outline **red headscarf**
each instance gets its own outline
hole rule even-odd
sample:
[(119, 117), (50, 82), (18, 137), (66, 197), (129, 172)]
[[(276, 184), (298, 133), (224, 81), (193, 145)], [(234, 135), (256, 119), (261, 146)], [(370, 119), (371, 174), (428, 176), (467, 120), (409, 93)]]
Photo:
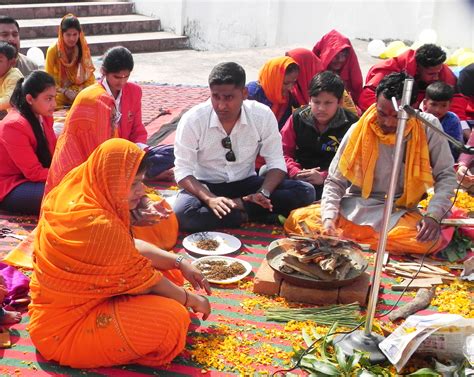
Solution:
[(300, 106), (307, 105), (309, 102), (309, 83), (314, 76), (322, 70), (322, 65), (320, 59), (313, 54), (310, 50), (303, 48), (297, 48), (287, 52), (286, 55), (294, 59), (299, 66), (299, 72), (297, 81), (297, 85), (294, 86), (292, 92)]
[(355, 103), (357, 104), (362, 88), (362, 75), (358, 59), (349, 39), (335, 30), (331, 30), (330, 32), (323, 36), (319, 42), (313, 47), (313, 52), (321, 61), (323, 70), (327, 70), (331, 62), (338, 53), (345, 49), (348, 49), (349, 53), (345, 64), (339, 73), (338, 73), (344, 82), (346, 89), (350, 94)]

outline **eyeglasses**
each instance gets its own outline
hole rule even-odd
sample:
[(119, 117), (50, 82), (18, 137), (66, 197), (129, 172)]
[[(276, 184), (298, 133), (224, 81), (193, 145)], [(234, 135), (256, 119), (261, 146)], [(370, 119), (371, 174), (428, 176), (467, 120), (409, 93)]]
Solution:
[(225, 149), (229, 149), (229, 150), (225, 155), (226, 160), (230, 162), (232, 162), (236, 161), (236, 157), (232, 149), (232, 144), (229, 135), (221, 140), (222, 145)]

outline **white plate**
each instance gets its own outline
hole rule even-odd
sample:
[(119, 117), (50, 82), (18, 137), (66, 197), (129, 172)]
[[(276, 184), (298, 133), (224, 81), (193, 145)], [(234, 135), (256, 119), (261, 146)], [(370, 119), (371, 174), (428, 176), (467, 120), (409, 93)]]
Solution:
[(207, 256), (198, 259), (192, 262), (193, 265), (197, 265), (201, 262), (210, 261), (226, 261), (229, 265), (235, 262), (239, 263), (244, 266), (245, 270), (246, 270), (243, 274), (235, 276), (231, 278), (223, 280), (208, 279), (209, 283), (220, 284), (231, 284), (237, 282), (241, 280), (251, 273), (252, 267), (248, 262), (237, 258), (233, 258), (224, 256)]
[[(193, 253), (209, 256), (223, 255), (232, 253), (240, 249), (241, 245), (241, 241), (237, 238), (231, 235), (225, 233), (217, 232), (198, 232), (190, 235), (184, 238), (182, 244), (184, 248)], [(219, 242), (219, 247), (215, 250), (205, 250), (198, 247), (195, 243), (204, 238), (208, 238)]]

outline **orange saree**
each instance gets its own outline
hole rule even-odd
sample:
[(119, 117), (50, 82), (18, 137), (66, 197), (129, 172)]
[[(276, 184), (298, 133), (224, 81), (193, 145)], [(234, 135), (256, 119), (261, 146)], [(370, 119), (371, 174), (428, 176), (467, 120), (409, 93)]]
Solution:
[[(112, 123), (112, 114), (115, 109), (113, 98), (107, 94), (104, 88), (99, 82), (80, 92), (67, 116), (63, 132), (58, 139), (46, 183), (45, 195), (60, 183), (64, 176), (71, 170), (84, 162), (96, 147), (105, 141), (118, 135), (117, 130)], [(140, 227), (133, 227), (133, 233), (135, 237), (151, 243), (163, 249), (168, 250), (172, 249), (176, 243), (178, 235), (178, 222), (175, 214), (171, 213), (169, 218), (152, 226)], [(34, 231), (31, 235), (8, 254), (4, 261), (9, 264), (32, 269), (31, 257), (33, 248)], [(169, 204), (165, 203), (166, 207), (170, 209)]]
[(32, 340), (40, 353), (47, 359), (77, 368), (108, 366), (132, 363), (154, 366), (168, 363), (182, 351), (190, 321), (188, 311), (177, 301), (160, 296), (141, 294), (158, 282), (162, 275), (152, 267), (150, 261), (139, 253), (130, 234), (130, 217), (127, 198), (132, 183), (143, 155), (142, 151), (134, 144), (122, 139), (112, 139), (103, 144), (93, 152), (86, 162), (71, 171), (58, 186), (45, 197), (35, 239), (34, 270), (30, 285), (32, 302), (29, 307), (30, 323), (28, 328)]

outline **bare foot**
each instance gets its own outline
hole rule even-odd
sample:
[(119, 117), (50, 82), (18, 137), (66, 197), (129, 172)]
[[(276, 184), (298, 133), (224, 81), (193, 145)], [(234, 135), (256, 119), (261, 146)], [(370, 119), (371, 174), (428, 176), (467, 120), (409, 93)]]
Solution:
[(0, 316), (0, 325), (6, 325), (15, 324), (20, 322), (22, 317), (20, 312), (3, 310), (3, 315)]

